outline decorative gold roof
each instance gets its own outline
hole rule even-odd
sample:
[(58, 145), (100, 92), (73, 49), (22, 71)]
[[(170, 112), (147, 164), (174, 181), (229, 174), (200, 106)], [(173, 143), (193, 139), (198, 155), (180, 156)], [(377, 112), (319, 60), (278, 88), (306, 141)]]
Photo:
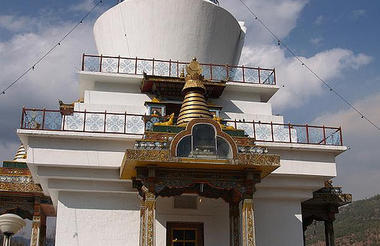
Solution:
[(181, 108), (180, 112), (178, 116), (177, 125), (185, 125), (193, 119), (200, 118), (212, 118), (212, 115), (209, 111), (207, 105), (206, 100), (204, 96), (206, 89), (203, 83), (204, 79), (202, 72), (202, 68), (195, 57), (190, 64), (186, 68), (187, 74), (185, 78), (186, 82), (182, 90), (185, 95)]

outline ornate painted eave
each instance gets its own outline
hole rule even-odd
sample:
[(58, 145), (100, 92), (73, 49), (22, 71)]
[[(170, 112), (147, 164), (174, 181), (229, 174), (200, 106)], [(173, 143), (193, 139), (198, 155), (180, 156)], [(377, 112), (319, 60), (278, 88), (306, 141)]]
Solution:
[(2, 167), (0, 170), (0, 192), (30, 193), (38, 193), (42, 194), (43, 192), (41, 186), (34, 183), (31, 175), (29, 169), (21, 168), (12, 168)]
[(263, 178), (268, 175), (280, 166), (280, 158), (278, 155), (268, 154), (262, 154), (240, 153), (237, 155), (237, 159), (227, 160), (219, 159), (213, 160), (186, 158), (170, 157), (169, 150), (146, 150), (128, 149), (125, 153), (120, 173), (120, 177), (123, 179), (131, 179), (136, 176), (136, 167), (142, 167), (151, 166), (171, 168), (196, 169), (228, 170), (251, 170), (260, 171), (262, 179)]
[[(36, 199), (38, 199), (41, 208), (45, 215), (50, 216), (55, 216), (55, 211), (53, 207), (51, 199), (43, 194), (43, 191), (40, 185), (34, 183), (29, 169), (17, 167), (0, 167), (0, 213), (12, 212), (17, 214), (24, 218), (33, 219), (33, 213)], [(13, 165), (20, 164), (26, 164), (24, 163), (13, 163)], [(11, 166), (12, 162), (6, 162)]]
[[(148, 75), (145, 74), (141, 84), (141, 92), (146, 93), (151, 93), (158, 97), (177, 100), (182, 100), (183, 97), (181, 93), (182, 89), (185, 84), (185, 78), (177, 78), (160, 76)], [(226, 82), (218, 82), (204, 81), (204, 85), (206, 88), (206, 92), (205, 96), (208, 98), (217, 98), (221, 96), (226, 86)]]

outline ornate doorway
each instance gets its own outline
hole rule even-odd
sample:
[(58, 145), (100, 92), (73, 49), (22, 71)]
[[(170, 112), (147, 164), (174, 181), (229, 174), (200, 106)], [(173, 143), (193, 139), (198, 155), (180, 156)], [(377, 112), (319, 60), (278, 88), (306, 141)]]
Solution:
[(167, 246), (203, 246), (204, 244), (203, 223), (171, 222), (167, 222)]

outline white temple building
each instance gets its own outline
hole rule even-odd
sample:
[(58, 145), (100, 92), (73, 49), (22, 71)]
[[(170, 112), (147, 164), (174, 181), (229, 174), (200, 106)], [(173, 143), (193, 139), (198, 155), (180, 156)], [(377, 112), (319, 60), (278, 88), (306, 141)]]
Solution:
[[(275, 69), (243, 66), (238, 65), (246, 31), (245, 25), (215, 2), (204, 0), (126, 0), (109, 9), (98, 18), (94, 26), (94, 35), (99, 55), (83, 55), (82, 70), (78, 72), (79, 81), (78, 96), (79, 100), (71, 104), (61, 102), (58, 110), (23, 108), (20, 130), (16, 131), (27, 151), (26, 162), (35, 184), (41, 185), (44, 196), (50, 197), (57, 217), (55, 242), (57, 246), (79, 245), (84, 246), (110, 245), (173, 246), (304, 246), (304, 231), (313, 219), (326, 221), (326, 245), (334, 245), (332, 222), (339, 206), (349, 201), (349, 197), (324, 183), (337, 176), (335, 158), (347, 149), (343, 144), (341, 127), (335, 127), (285, 124), (282, 116), (273, 115), (270, 100), (280, 88), (276, 84)], [(339, 200), (324, 199), (323, 192)], [(325, 210), (328, 217), (315, 215)]]

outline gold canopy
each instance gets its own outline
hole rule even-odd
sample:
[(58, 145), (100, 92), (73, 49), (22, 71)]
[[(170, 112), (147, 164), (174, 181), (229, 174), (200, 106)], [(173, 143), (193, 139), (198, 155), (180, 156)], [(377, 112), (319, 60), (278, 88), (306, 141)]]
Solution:
[(186, 82), (181, 92), (185, 95), (178, 118), (177, 125), (184, 125), (193, 119), (200, 118), (212, 118), (212, 115), (209, 111), (207, 105), (206, 100), (204, 96), (206, 89), (203, 83), (204, 78), (202, 75), (202, 69), (195, 57), (190, 64), (186, 68), (187, 74), (185, 78)]

